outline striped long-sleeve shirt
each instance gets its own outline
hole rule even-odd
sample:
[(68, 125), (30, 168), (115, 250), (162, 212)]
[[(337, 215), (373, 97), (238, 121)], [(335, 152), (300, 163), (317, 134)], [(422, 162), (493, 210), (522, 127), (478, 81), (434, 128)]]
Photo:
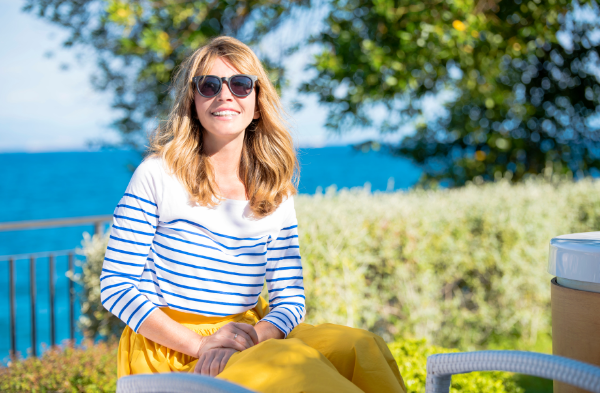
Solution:
[(122, 198), (116, 208), (101, 277), (101, 300), (105, 308), (121, 319), (136, 332), (145, 319), (155, 310), (160, 307), (209, 316), (227, 316), (240, 313), (252, 308), (256, 305), (265, 280), (268, 288), (270, 311), (263, 320), (271, 323), (286, 335), (305, 317), (305, 304), (302, 269), (299, 248), (296, 216), (292, 197), (285, 200), (273, 214), (260, 219), (252, 218), (247, 201), (225, 200), (213, 208), (203, 207), (189, 200), (189, 195), (175, 176), (167, 172), (161, 159), (151, 158), (146, 160), (137, 168)]

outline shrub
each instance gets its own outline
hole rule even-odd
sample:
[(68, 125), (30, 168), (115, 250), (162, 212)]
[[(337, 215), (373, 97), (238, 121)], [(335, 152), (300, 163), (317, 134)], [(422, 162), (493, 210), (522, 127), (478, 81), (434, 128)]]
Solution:
[(40, 358), (30, 357), (24, 360), (16, 360), (9, 363), (8, 367), (0, 367), (0, 392), (84, 392), (95, 393), (116, 391), (116, 362), (117, 346), (115, 342), (95, 344), (91, 341), (85, 341), (81, 347), (73, 348), (68, 346), (56, 347), (46, 350)]
[[(46, 351), (42, 357), (15, 361), (5, 368), (0, 368), (0, 391), (8, 393), (21, 392), (114, 392), (116, 388), (116, 357), (117, 345), (102, 343), (94, 345), (88, 341), (85, 346), (79, 348), (59, 347)], [(404, 340), (390, 345), (390, 349), (398, 364), (407, 386), (408, 392), (425, 392), (426, 358), (430, 354), (456, 351), (428, 345), (424, 340)], [(452, 392), (475, 393), (519, 393), (523, 391), (515, 384), (514, 375), (502, 372), (490, 372), (488, 373), (473, 373), (454, 376), (452, 380)]]
[(122, 321), (105, 309), (101, 303), (100, 280), (101, 271), (109, 236), (109, 234), (103, 234), (90, 236), (88, 233), (84, 233), (84, 238), (82, 242), (82, 249), (77, 250), (85, 256), (85, 263), (77, 262), (82, 268), (82, 274), (74, 274), (68, 273), (68, 277), (81, 286), (82, 290), (80, 295), (81, 299), (81, 313), (78, 323), (79, 327), (85, 334), (88, 338), (105, 337), (112, 337), (120, 335), (125, 325)]
[[(459, 352), (455, 349), (448, 349), (427, 344), (425, 340), (401, 340), (388, 345), (397, 363), (406, 385), (407, 393), (414, 392), (424, 392), (426, 380), (426, 361), (428, 356), (439, 353)], [(479, 372), (475, 373), (459, 374), (452, 377), (451, 393), (459, 392), (466, 393), (478, 393), (482, 392), (491, 393), (520, 393), (525, 391), (517, 385), (514, 375), (510, 373), (493, 371), (495, 372)]]
[[(301, 195), (296, 198), (307, 302), (307, 323), (329, 322), (368, 329), (381, 335), (389, 342), (399, 338), (426, 338), (433, 344), (463, 349), (493, 348), (532, 349), (543, 337), (547, 342), (550, 335), (549, 276), (546, 272), (548, 243), (552, 237), (562, 234), (595, 230), (600, 222), (600, 184), (591, 180), (555, 183), (532, 181), (517, 185), (504, 182), (446, 190), (431, 191), (415, 190), (404, 193), (371, 193), (361, 189), (336, 192), (333, 188), (323, 195)], [(87, 295), (82, 323), (94, 334), (98, 332), (105, 335), (120, 331), (121, 323), (101, 307), (98, 279), (107, 238), (85, 238), (83, 251), (88, 258), (81, 281)]]
[(406, 193), (372, 194), (359, 190), (329, 191), (324, 195), (298, 196), (296, 204), (304, 269), (308, 323), (329, 322), (364, 328), (380, 334), (389, 342), (396, 338), (426, 338), (434, 344), (466, 350), (489, 347), (519, 349), (532, 349), (540, 339), (550, 336), (550, 276), (546, 274), (549, 240), (560, 234), (590, 231), (600, 227), (600, 183), (590, 180), (575, 182), (545, 183), (536, 180), (515, 186), (504, 182), (446, 190), (431, 191), (415, 190)]

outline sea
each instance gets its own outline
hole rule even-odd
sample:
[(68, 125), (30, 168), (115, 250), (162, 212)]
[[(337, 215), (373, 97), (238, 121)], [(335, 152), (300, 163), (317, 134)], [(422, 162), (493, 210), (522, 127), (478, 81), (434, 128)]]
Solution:
[[(102, 151), (29, 153), (0, 153), (0, 223), (34, 220), (110, 215), (123, 193), (133, 172), (143, 157), (139, 152), (127, 150), (104, 150)], [(0, 232), (0, 325), (0, 362), (7, 363), (11, 344), (10, 336), (9, 268), (8, 255), (16, 256), (16, 314), (17, 350), (21, 356), (26, 357), (31, 346), (30, 290), (29, 256), (38, 252), (35, 269), (36, 281), (36, 323), (37, 349), (40, 354), (50, 341), (48, 266), (47, 252), (80, 248), (84, 232), (93, 233), (92, 225), (81, 226)], [(319, 148), (301, 148), (298, 153), (301, 169), (298, 191), (302, 194), (313, 194), (325, 191), (332, 186), (339, 190), (344, 188), (369, 187), (372, 192), (390, 192), (409, 189), (417, 182), (421, 174), (421, 170), (405, 158), (395, 157), (384, 151), (362, 151), (349, 146), (330, 146)], [(56, 256), (55, 268), (56, 286), (55, 309), (56, 317), (56, 342), (60, 343), (69, 337), (68, 278), (64, 275), (68, 268), (67, 256)], [(76, 331), (76, 339), (81, 340), (81, 333)], [(78, 317), (78, 306), (74, 315)]]

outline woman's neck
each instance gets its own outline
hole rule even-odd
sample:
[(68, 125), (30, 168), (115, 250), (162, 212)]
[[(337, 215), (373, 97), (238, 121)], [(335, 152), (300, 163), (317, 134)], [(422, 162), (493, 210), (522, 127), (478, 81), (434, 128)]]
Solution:
[(244, 131), (242, 133), (232, 138), (216, 138), (206, 132), (204, 136), (203, 150), (210, 158), (211, 163), (214, 170), (216, 183), (221, 192), (221, 196), (228, 199), (246, 199), (246, 191), (244, 185), (239, 177), (239, 168), (244, 140)]

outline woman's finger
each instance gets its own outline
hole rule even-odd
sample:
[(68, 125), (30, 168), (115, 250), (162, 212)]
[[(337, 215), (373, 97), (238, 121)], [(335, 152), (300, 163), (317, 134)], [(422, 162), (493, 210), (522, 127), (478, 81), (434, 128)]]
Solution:
[(225, 354), (225, 350), (221, 349), (222, 350), (216, 350), (216, 354), (212, 360), (210, 367), (210, 376), (214, 377), (220, 373), (220, 369), (221, 361), (223, 357)]
[(204, 360), (205, 356), (203, 355), (202, 354), (199, 358), (197, 363), (194, 369), (194, 373), (199, 374), (201, 374), (201, 370)]
[(237, 352), (234, 351), (228, 351), (228, 353), (225, 353), (222, 359), (221, 360), (220, 364), (219, 375), (224, 370), (227, 364), (227, 363), (233, 354)]
[(215, 355), (215, 350), (210, 350), (212, 351), (208, 351), (205, 355), (205, 359), (201, 368), (201, 374), (204, 375), (210, 375), (210, 367)]
[(236, 328), (232, 333), (234, 334), (233, 337), (234, 340), (242, 343), (245, 347), (245, 349), (247, 349), (251, 347), (255, 344), (250, 336), (244, 330), (238, 329)]
[(239, 351), (243, 351), (248, 348), (247, 347), (239, 342), (235, 340), (232, 338), (220, 338), (219, 343), (221, 348), (228, 348), (233, 349)]
[(251, 339), (253, 343), (255, 345), (259, 343), (259, 341), (258, 336), (254, 327), (254, 326), (248, 324), (242, 323), (234, 323), (236, 327), (240, 329), (246, 333)]

